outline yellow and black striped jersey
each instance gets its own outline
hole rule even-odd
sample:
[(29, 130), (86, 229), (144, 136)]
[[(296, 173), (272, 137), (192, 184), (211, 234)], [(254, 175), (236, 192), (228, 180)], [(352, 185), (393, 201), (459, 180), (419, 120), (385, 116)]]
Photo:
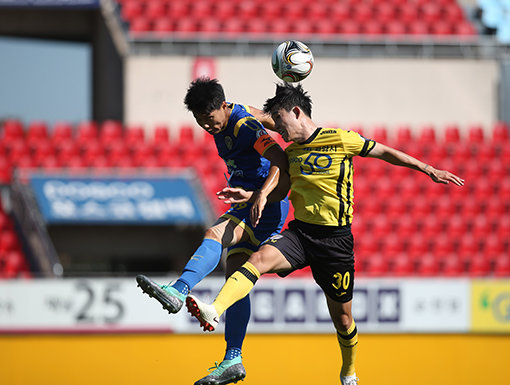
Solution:
[(353, 203), (353, 165), (352, 158), (356, 155), (365, 156), (376, 146), (374, 141), (363, 137), (354, 131), (348, 131), (337, 128), (318, 128), (310, 138), (304, 143), (292, 143), (285, 150), (288, 156), (291, 182), (291, 192), (290, 196), (294, 209), (295, 218), (306, 223), (327, 226), (344, 226), (352, 223)]

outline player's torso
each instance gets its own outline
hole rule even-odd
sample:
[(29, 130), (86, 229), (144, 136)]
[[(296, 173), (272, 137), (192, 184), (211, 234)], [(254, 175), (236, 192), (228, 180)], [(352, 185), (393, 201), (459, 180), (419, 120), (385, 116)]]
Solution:
[(312, 140), (306, 144), (293, 143), (286, 150), (288, 156), (291, 181), (291, 192), (290, 197), (295, 210), (295, 218), (308, 223), (332, 226), (345, 225), (350, 223), (352, 212), (352, 178), (353, 174), (352, 157), (346, 154), (338, 129), (322, 128)]
[(269, 167), (269, 161), (261, 156), (253, 147), (258, 135), (264, 133), (260, 124), (252, 115), (247, 112), (243, 106), (237, 104), (233, 104), (232, 112), (229, 119), (226, 129), (214, 136), (219, 156), (224, 159), (226, 165), (230, 176), (230, 182), (232, 186), (240, 186), (246, 189), (256, 189), (260, 187), (268, 173)]

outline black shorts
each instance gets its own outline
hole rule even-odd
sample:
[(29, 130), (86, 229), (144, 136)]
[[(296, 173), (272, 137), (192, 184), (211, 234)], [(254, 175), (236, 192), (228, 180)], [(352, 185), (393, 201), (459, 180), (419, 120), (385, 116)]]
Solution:
[(289, 223), (289, 228), (280, 234), (271, 237), (264, 243), (277, 248), (291, 264), (293, 271), (278, 274), (283, 277), (295, 270), (310, 266), (314, 278), (317, 283), (328, 296), (335, 301), (344, 303), (352, 300), (354, 281), (354, 265), (353, 236), (349, 226), (331, 228), (324, 226), (311, 225), (300, 221), (296, 220)]

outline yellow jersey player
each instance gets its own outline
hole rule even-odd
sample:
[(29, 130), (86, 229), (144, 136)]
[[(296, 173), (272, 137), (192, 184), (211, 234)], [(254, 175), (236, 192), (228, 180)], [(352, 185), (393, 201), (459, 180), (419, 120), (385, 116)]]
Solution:
[[(276, 96), (266, 101), (264, 111), (271, 114), (277, 130), (287, 142), (294, 142), (285, 149), (288, 157), (291, 186), (290, 198), (294, 208), (295, 220), (289, 223), (289, 228), (281, 233), (270, 237), (248, 261), (229, 278), (212, 304), (206, 304), (191, 295), (187, 299), (187, 307), (199, 321), (213, 329), (218, 323), (219, 316), (234, 303), (247, 295), (262, 274), (274, 272), (284, 276), (296, 269), (310, 266), (314, 279), (324, 292), (331, 318), (336, 329), (343, 361), (340, 373), (341, 385), (354, 385), (358, 382), (354, 367), (358, 338), (357, 330), (351, 311), (354, 276), (353, 236), (351, 230), (353, 215), (353, 156), (360, 156), (378, 158), (395, 165), (408, 167), (425, 173), (436, 183), (452, 183), (462, 187), (464, 180), (447, 171), (437, 169), (402, 152), (361, 136), (357, 133), (336, 128), (318, 128), (311, 118), (311, 99), (300, 85), (294, 86), (287, 84), (277, 85)], [(251, 193), (238, 189), (227, 188), (222, 191), (222, 198), (231, 203), (242, 202), (249, 199)]]

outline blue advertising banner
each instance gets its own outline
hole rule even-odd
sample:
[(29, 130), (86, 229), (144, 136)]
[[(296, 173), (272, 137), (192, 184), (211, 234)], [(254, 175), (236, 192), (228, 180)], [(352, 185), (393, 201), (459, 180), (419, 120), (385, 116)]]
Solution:
[(44, 7), (67, 8), (99, 8), (99, 0), (0, 0), (0, 7), (4, 6), (7, 7)]
[(28, 179), (45, 222), (52, 224), (120, 224), (203, 224), (207, 225), (210, 219), (210, 209), (202, 199), (189, 176), (181, 175), (158, 177), (121, 177), (111, 176), (97, 177), (33, 174)]

